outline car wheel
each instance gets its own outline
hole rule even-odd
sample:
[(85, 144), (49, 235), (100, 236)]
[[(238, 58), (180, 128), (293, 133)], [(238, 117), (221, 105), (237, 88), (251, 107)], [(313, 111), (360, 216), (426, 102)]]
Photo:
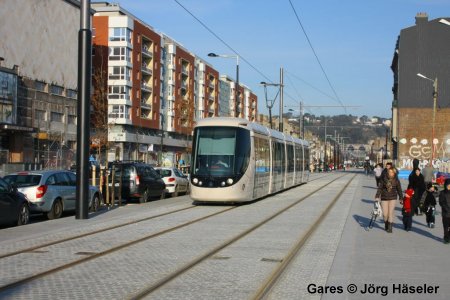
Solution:
[(143, 193), (142, 197), (139, 198), (139, 202), (141, 203), (145, 203), (148, 202), (149, 196), (149, 192), (147, 188), (144, 192), (144, 195)]
[(166, 190), (163, 190), (161, 194), (160, 199), (161, 200), (166, 198)]
[(29, 220), (30, 213), (29, 212), (29, 208), (27, 204), (25, 203), (23, 203), (20, 207), (17, 224), (19, 226), (28, 224)]
[(53, 204), (51, 209), (50, 212), (47, 213), (47, 218), (51, 220), (52, 219), (57, 219), (61, 217), (63, 210), (63, 208), (62, 203), (60, 199), (56, 199)]
[(93, 199), (92, 201), (91, 208), (91, 212), (95, 212), (98, 211), (100, 204), (100, 199), (98, 195), (99, 194), (95, 194)]

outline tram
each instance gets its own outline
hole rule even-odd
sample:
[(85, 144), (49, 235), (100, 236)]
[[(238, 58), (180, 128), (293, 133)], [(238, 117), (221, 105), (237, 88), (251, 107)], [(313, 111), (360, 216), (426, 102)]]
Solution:
[(307, 182), (309, 177), (309, 145), (306, 141), (292, 137), (250, 121), (238, 118), (206, 118), (198, 121), (194, 129), (190, 175), (191, 187), (190, 197), (195, 201), (202, 202), (242, 202), (251, 201)]

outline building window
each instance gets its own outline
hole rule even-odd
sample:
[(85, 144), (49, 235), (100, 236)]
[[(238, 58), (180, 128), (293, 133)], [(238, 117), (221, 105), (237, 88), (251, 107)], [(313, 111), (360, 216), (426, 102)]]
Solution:
[(66, 95), (68, 98), (77, 99), (77, 91), (71, 89), (67, 89), (66, 91)]
[(109, 72), (109, 76), (108, 79), (113, 80), (125, 80), (130, 81), (131, 75), (130, 77), (131, 71), (131, 69), (123, 66), (113, 66), (115, 67), (110, 67), (108, 68)]
[(42, 110), (35, 110), (35, 118), (38, 122), (41, 121), (46, 121), (46, 115), (47, 117), (46, 111)]
[(63, 114), (61, 113), (55, 112), (51, 112), (50, 119), (51, 122), (61, 122), (62, 124), (63, 120)]
[(111, 99), (129, 99), (130, 97), (130, 87), (126, 86), (109, 86), (108, 93), (109, 93), (108, 98)]
[(69, 124), (76, 125), (76, 115), (70, 115), (69, 113), (67, 123)]
[(12, 104), (2, 103), (0, 103), (0, 123), (5, 123), (12, 124), (13, 122), (13, 108)]
[(126, 61), (131, 62), (131, 52), (129, 48), (125, 47), (109, 47), (109, 60), (111, 61), (115, 61), (119, 60), (122, 61)]
[(64, 88), (60, 86), (55, 85), (51, 85), (51, 94), (58, 95), (62, 96), (63, 94)]
[(35, 81), (34, 85), (36, 90), (44, 92), (46, 91), (46, 83), (44, 82), (39, 81)]
[(129, 117), (128, 106), (124, 105), (111, 105), (110, 108), (109, 118), (122, 118), (129, 119)]
[(131, 30), (128, 28), (109, 28), (109, 40), (112, 41), (126, 41), (130, 43), (131, 43)]

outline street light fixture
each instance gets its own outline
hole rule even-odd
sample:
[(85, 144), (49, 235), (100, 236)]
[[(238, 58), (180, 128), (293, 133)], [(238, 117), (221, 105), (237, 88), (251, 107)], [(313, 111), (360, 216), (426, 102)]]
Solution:
[(218, 54), (213, 53), (209, 53), (208, 56), (210, 57), (214, 57), (231, 58), (236, 59), (236, 74), (235, 93), (235, 102), (234, 117), (238, 117), (237, 109), (239, 93), (239, 55)]
[(433, 89), (434, 87), (433, 96), (433, 105), (432, 124), (432, 134), (431, 145), (432, 149), (431, 160), (432, 162), (434, 160), (435, 148), (435, 125), (436, 111), (436, 107), (438, 91), (438, 79), (437, 77), (433, 80), (420, 73), (417, 73), (417, 76), (433, 82)]
[(280, 87), (278, 90), (273, 100), (268, 99), (267, 92), (267, 86), (276, 86), (281, 87), (281, 84), (272, 83), (268, 83), (263, 81), (259, 83), (264, 86), (265, 98), (266, 102), (266, 106), (269, 110), (269, 118), (270, 128), (273, 129), (272, 120), (272, 113), (271, 111), (277, 97), (280, 92)]

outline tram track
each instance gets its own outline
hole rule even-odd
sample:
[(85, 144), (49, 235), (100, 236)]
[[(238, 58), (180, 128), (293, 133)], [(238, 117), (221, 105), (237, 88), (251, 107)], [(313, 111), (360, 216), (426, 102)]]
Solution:
[(289, 251), (286, 256), (282, 259), (280, 264), (277, 266), (251, 299), (256, 300), (266, 299), (267, 297), (282, 275), (288, 268), (293, 260), (299, 253), (305, 245), (306, 243), (326, 217), (347, 188), (356, 176), (355, 174), (348, 183), (347, 182), (341, 190), (333, 199), (327, 206), (325, 209), (315, 221), (309, 228), (306, 233), (303, 233), (299, 239)]
[(194, 208), (198, 206), (193, 205), (186, 207), (182, 208), (159, 214), (139, 219), (130, 221), (123, 223), (111, 226), (112, 227), (103, 228), (96, 230), (80, 234), (75, 235), (57, 240), (22, 249), (15, 251), (9, 252), (4, 254), (0, 254), (0, 259), (6, 258), (12, 256), (34, 251), (43, 248), (78, 239), (86, 237), (100, 233), (102, 233), (113, 230), (123, 227), (137, 224), (138, 223), (169, 215)]
[[(39, 272), (33, 274), (11, 282), (7, 283), (0, 287), (0, 293), (4, 292), (33, 281), (76, 266), (81, 264), (127, 248), (139, 243), (155, 238), (174, 231), (191, 225), (240, 207), (241, 206), (233, 206), (183, 223), (133, 240), (110, 248), (101, 252), (93, 253), (88, 253), (85, 257)], [(5, 258), (20, 254), (34, 251), (38, 249), (59, 244), (66, 242), (100, 233), (134, 224), (194, 208), (199, 207), (195, 205), (179, 209), (140, 219), (127, 222), (110, 227), (89, 232), (47, 243), (42, 244), (17, 251), (1, 255), (0, 258)], [(324, 185), (320, 187), (294, 203), (284, 208), (284, 211), (324, 188), (333, 182), (346, 175), (338, 177)], [(282, 213), (281, 211), (257, 225), (259, 227)], [(224, 245), (215, 248), (214, 254), (233, 242), (229, 241)], [(255, 225), (253, 230), (248, 230), (241, 235), (241, 238), (256, 229)], [(309, 181), (313, 181), (326, 176), (322, 176)], [(204, 257), (202, 260), (212, 255), (211, 254)], [(162, 281), (171, 281), (162, 279)]]
[[(103, 228), (96, 230), (84, 233), (71, 236), (64, 238), (41, 244), (2, 254), (0, 254), (0, 259), (6, 258), (12, 256), (30, 252), (43, 248), (74, 240), (109, 231), (117, 229), (123, 227), (136, 224), (172, 214), (183, 211), (198, 207), (197, 205), (194, 205), (182, 208), (159, 214), (135, 220), (133, 220), (123, 223), (111, 226), (112, 227)], [(330, 175), (325, 175), (310, 180), (307, 182), (311, 182)]]
[[(207, 259), (212, 257), (220, 251), (240, 240), (265, 224), (279, 216), (291, 208), (297, 205), (331, 184), (332, 183), (346, 176), (346, 174), (336, 178), (324, 185), (318, 188), (285, 207), (237, 235), (229, 239), (184, 265), (173, 272), (137, 292), (127, 296), (126, 299), (141, 299), (149, 295), (155, 291), (161, 288), (165, 285), (201, 263)], [(355, 174), (339, 193), (336, 199), (342, 194), (356, 175)], [(321, 214), (326, 215), (331, 208), (332, 207), (327, 207), (327, 209)], [(305, 239), (311, 235), (313, 231), (311, 231)], [(333, 203), (337, 200), (333, 200), (332, 203)]]

